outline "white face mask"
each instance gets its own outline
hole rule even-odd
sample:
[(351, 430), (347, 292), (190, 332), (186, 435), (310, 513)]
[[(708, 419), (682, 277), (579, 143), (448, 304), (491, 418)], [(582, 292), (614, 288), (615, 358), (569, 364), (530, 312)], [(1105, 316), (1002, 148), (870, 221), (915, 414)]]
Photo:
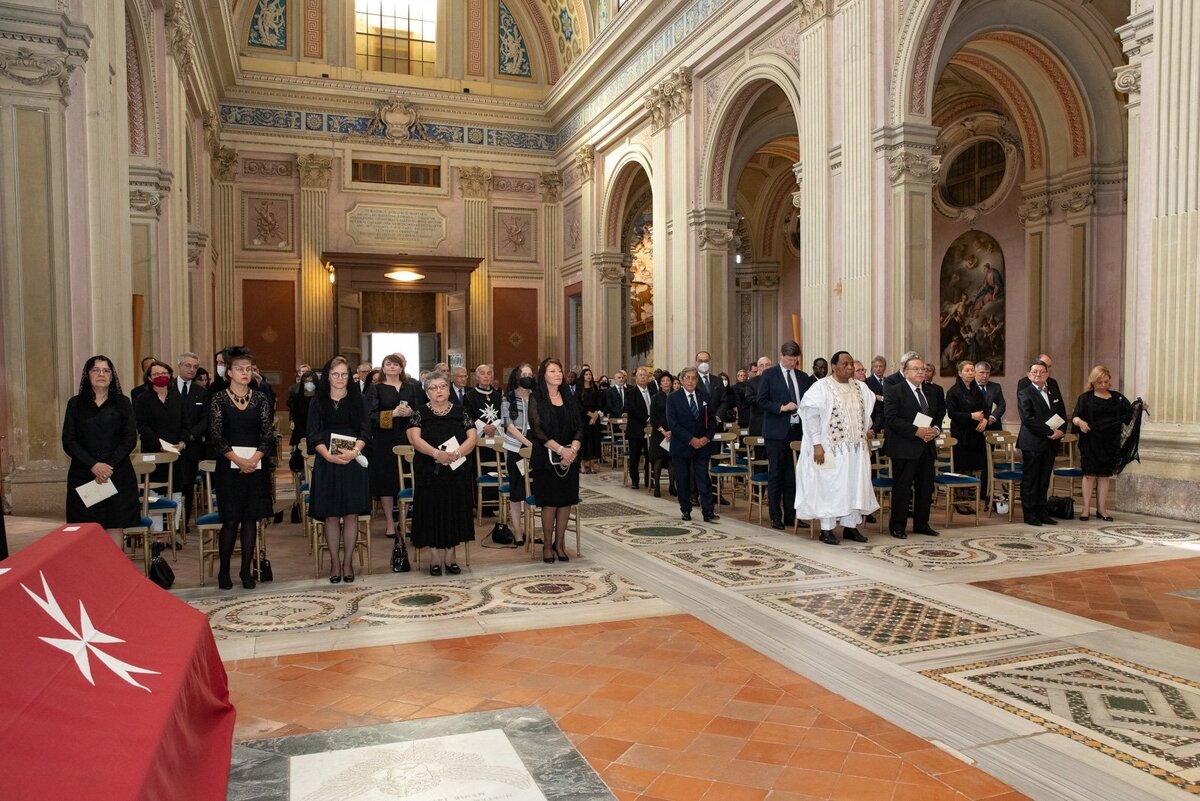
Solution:
[(312, 381), (304, 383), (304, 390), (307, 392), (315, 392), (316, 386)]
[(700, 362), (697, 366), (697, 370), (703, 375), (707, 375), (710, 371), (711, 367), (708, 362)]
[(222, 378), (226, 375), (226, 368), (224, 364), (219, 364), (216, 369), (218, 376)]

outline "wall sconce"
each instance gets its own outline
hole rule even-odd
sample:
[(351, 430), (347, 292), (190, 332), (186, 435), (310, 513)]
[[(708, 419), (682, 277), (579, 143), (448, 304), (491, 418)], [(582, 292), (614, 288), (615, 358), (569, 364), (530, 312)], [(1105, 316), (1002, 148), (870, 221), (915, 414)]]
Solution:
[(410, 270), (396, 270), (384, 274), (386, 278), (400, 282), (413, 282), (422, 280), (426, 277), (418, 272)]
[(336, 273), (334, 265), (331, 263), (327, 262), (324, 266), (327, 272), (330, 284), (336, 284)]

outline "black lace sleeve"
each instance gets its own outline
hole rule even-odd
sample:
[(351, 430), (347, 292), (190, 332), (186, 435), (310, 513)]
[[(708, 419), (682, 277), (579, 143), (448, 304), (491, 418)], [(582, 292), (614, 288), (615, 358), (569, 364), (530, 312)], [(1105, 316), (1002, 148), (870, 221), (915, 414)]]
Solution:
[(224, 428), (224, 399), (221, 392), (212, 397), (209, 408), (209, 444), (215, 454), (224, 455), (230, 451), (230, 446), (225, 437)]
[(529, 431), (533, 440), (539, 445), (543, 445), (551, 438), (543, 428), (543, 419), (540, 413), (536, 397), (531, 396), (528, 402), (527, 408), (529, 424)]
[(270, 454), (274, 452), (275, 444), (274, 419), (273, 411), (274, 407), (273, 398), (261, 392), (257, 392), (258, 397), (254, 400), (258, 401), (260, 432), (260, 438), (257, 450), (264, 454)]

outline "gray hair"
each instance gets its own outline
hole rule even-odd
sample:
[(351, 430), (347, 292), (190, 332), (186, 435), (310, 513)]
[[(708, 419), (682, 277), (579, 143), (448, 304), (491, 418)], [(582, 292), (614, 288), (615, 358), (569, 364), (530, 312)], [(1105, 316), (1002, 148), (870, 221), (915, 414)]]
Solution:
[(904, 365), (910, 360), (919, 357), (919, 353), (912, 350), (910, 350), (903, 353), (900, 358), (901, 364)]
[(698, 376), (699, 372), (694, 366), (689, 366), (684, 368), (679, 372), (677, 377), (681, 380), (689, 373), (694, 374)]
[(449, 385), (450, 381), (447, 375), (443, 372), (439, 370), (433, 370), (424, 376), (424, 382), (426, 387), (435, 380), (440, 380), (445, 381)]
[(982, 360), (974, 364), (976, 370), (985, 369), (991, 373), (992, 367), (988, 361)]
[(914, 352), (906, 352), (901, 361), (901, 368), (903, 372), (906, 372), (910, 362), (919, 360), (924, 361)]
[(199, 362), (199, 355), (193, 352), (181, 352), (177, 358), (177, 364), (181, 366), (186, 358), (190, 358), (195, 359)]

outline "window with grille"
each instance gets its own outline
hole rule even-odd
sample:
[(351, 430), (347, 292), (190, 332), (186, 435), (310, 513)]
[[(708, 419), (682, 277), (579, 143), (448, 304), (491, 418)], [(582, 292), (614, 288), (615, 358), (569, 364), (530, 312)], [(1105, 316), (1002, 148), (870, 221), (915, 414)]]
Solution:
[(947, 202), (957, 207), (968, 207), (977, 205), (988, 199), (1000, 187), (1005, 173), (1006, 159), (1002, 145), (994, 140), (986, 139), (974, 143), (961, 152), (950, 165), (943, 182), (942, 193)]
[(440, 166), (434, 165), (390, 162), (353, 159), (352, 164), (352, 180), (358, 182), (413, 186), (440, 187)]
[(355, 0), (355, 38), (356, 68), (365, 70), (430, 77), (435, 75), (436, 48), (437, 0)]

